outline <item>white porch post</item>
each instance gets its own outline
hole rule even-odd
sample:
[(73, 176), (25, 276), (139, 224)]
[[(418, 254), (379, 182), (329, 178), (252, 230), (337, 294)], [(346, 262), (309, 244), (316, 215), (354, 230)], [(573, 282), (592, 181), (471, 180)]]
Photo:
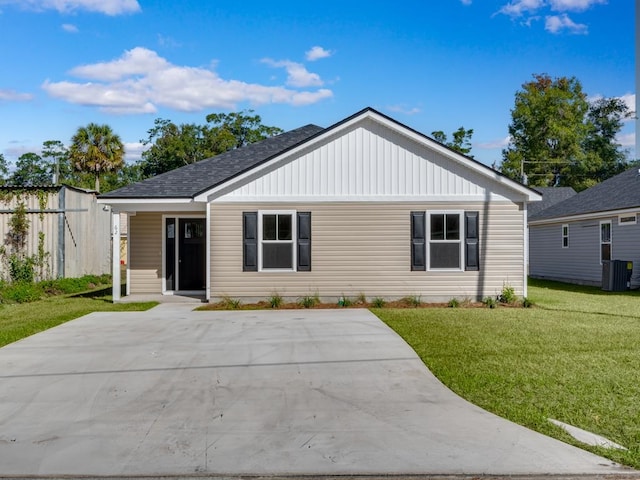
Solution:
[(121, 289), (120, 264), (120, 213), (112, 210), (111, 220), (112, 218), (112, 296), (113, 302), (119, 301), (121, 297), (120, 295)]
[(205, 258), (206, 258), (206, 301), (209, 302), (211, 297), (211, 207), (210, 209), (211, 204), (207, 201), (206, 208), (206, 223), (205, 230), (206, 252)]

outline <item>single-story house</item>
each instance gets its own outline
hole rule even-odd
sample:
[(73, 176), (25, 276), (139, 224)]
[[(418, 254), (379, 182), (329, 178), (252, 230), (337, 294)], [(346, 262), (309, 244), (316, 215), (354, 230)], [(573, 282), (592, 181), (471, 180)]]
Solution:
[(530, 275), (536, 278), (549, 279), (587, 285), (603, 285), (603, 262), (614, 260), (633, 262), (632, 288), (640, 288), (640, 225), (637, 220), (640, 209), (640, 173), (636, 167), (624, 172), (545, 209), (529, 217), (530, 243)]
[[(527, 203), (540, 200), (540, 194), (400, 123), (369, 107), (327, 128), (308, 125), (101, 195), (99, 201), (111, 206), (114, 215), (127, 211), (128, 231), (127, 295), (199, 293), (209, 300), (222, 298), (265, 299), (275, 294), (291, 299), (316, 295), (325, 300), (348, 296), (395, 298), (414, 295), (425, 301), (444, 301), (454, 298), (480, 299), (500, 293), (505, 283), (513, 286), (518, 295), (526, 295), (527, 237)], [(118, 251), (113, 251), (114, 273), (119, 265)], [(119, 277), (114, 275), (114, 292), (119, 292)]]
[[(11, 220), (19, 204), (24, 204), (28, 226), (23, 253), (28, 256), (42, 256), (40, 265), (36, 266), (36, 278), (41, 279), (72, 277), (78, 277), (89, 274), (99, 275), (111, 273), (111, 240), (109, 234), (111, 230), (111, 215), (108, 208), (97, 203), (97, 192), (67, 185), (55, 186), (51, 185), (35, 186), (5, 185), (0, 187), (0, 234), (6, 253), (11, 254)], [(9, 275), (5, 262), (0, 262), (0, 276), (6, 279)]]

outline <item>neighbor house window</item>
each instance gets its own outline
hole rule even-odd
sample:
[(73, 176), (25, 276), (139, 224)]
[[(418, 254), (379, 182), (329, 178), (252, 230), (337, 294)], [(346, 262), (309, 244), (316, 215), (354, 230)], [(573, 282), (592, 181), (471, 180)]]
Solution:
[(618, 224), (622, 226), (632, 225), (636, 225), (637, 223), (637, 215), (635, 214), (630, 214), (625, 215), (619, 215), (618, 220)]
[(564, 224), (563, 226), (562, 224), (562, 248), (568, 248), (569, 246), (569, 226), (568, 224)]
[(600, 233), (601, 255), (601, 261), (607, 261), (611, 260), (611, 249), (612, 245), (611, 226), (611, 221), (600, 222)]
[(443, 269), (450, 270), (462, 270), (463, 247), (462, 234), (461, 230), (462, 226), (462, 212), (428, 212), (428, 244), (427, 248), (428, 256), (428, 268), (431, 270)]
[(260, 269), (265, 270), (293, 270), (295, 262), (294, 258), (295, 252), (294, 244), (295, 218), (295, 212), (274, 212), (267, 211), (263, 212), (259, 212), (259, 237), (260, 241), (259, 252), (259, 259)]

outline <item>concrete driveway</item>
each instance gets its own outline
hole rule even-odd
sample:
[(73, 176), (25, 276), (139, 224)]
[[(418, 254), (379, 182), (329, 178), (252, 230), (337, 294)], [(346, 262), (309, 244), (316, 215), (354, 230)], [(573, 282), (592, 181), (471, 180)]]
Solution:
[(192, 312), (189, 306), (165, 304), (143, 313), (94, 313), (0, 349), (0, 475), (132, 475), (266, 474), (599, 474), (630, 473), (605, 459), (525, 429), (475, 407), (448, 391), (424, 366), (410, 347), (370, 312), (363, 310)]

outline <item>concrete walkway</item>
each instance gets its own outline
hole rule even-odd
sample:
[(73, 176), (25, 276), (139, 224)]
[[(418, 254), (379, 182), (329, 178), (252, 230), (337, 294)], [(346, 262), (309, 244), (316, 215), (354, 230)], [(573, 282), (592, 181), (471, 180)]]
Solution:
[(0, 475), (62, 476), (69, 475), (223, 475), (472, 474), (514, 475), (631, 473), (607, 460), (505, 421), (462, 400), (443, 386), (394, 332), (366, 310), (332, 310), (191, 312), (192, 305), (165, 304), (143, 313), (94, 313), (0, 349)]

